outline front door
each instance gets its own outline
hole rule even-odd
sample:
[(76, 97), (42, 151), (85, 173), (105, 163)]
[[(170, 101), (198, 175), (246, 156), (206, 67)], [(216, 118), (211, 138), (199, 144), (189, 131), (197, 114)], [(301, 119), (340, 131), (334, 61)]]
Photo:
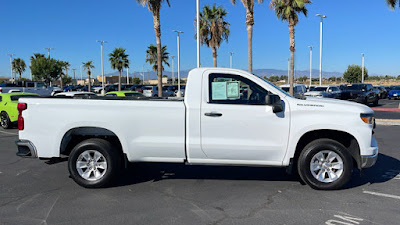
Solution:
[(202, 149), (209, 159), (224, 160), (247, 160), (275, 162), (278, 163), (282, 161), (286, 152), (289, 132), (289, 119), (288, 110), (284, 103), (284, 111), (279, 113), (273, 113), (272, 106), (265, 104), (265, 96), (270, 92), (257, 83), (264, 81), (255, 81), (259, 78), (246, 77), (232, 74), (206, 74), (203, 79), (208, 81), (202, 85), (208, 85), (208, 97), (203, 100), (201, 108), (201, 143)]

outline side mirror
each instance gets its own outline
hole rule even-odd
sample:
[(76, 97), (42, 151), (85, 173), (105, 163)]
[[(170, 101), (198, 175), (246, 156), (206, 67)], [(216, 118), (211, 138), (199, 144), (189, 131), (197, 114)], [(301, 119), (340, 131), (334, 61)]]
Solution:
[(279, 96), (274, 94), (268, 94), (267, 96), (266, 94), (265, 101), (266, 105), (272, 105), (273, 112), (275, 113), (282, 112), (283, 110), (283, 106), (281, 102), (281, 100)]

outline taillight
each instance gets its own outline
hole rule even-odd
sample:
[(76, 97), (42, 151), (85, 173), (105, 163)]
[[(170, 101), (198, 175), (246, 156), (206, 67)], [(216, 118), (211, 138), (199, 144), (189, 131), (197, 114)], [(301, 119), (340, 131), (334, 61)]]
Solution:
[(20, 130), (24, 130), (24, 118), (22, 116), (22, 111), (26, 110), (27, 108), (27, 104), (25, 103), (18, 103), (18, 104), (17, 108), (19, 113), (18, 116), (18, 129)]
[(0, 93), (2, 93), (2, 88), (0, 86)]

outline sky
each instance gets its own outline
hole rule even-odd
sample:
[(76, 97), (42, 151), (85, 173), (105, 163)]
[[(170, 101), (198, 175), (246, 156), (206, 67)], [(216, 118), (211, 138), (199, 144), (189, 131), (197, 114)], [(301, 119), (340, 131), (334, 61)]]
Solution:
[[(52, 47), (51, 57), (69, 62), (76, 71), (77, 79), (80, 75), (80, 65), (89, 60), (93, 60), (95, 67), (94, 71), (95, 75), (101, 74), (101, 65), (100, 44), (95, 40), (104, 40), (108, 42), (104, 44), (104, 66), (106, 74), (114, 72), (108, 60), (108, 55), (116, 46), (125, 48), (131, 62), (129, 71), (151, 70), (151, 66), (145, 63), (145, 53), (148, 46), (156, 42), (154, 32), (152, 14), (135, 0), (20, 0), (16, 1), (4, 0), (0, 2), (0, 76), (10, 77), (10, 59), (8, 54), (12, 53), (17, 57), (24, 59), (27, 65), (33, 53), (48, 53), (44, 48)], [(326, 15), (323, 24), (323, 71), (343, 73), (350, 64), (361, 64), (361, 53), (365, 53), (365, 65), (370, 74), (399, 76), (400, 46), (398, 42), (400, 34), (400, 9), (390, 10), (385, 0), (343, 0), (329, 1), (315, 0), (308, 7), (308, 17), (300, 16), (295, 35), (296, 46), (295, 65), (296, 70), (308, 70), (310, 63), (310, 51), (308, 46), (314, 46), (313, 55), (313, 69), (319, 69), (319, 50), (320, 18), (315, 16), (317, 13)], [(278, 19), (269, 6), (269, 1), (265, 0), (263, 4), (255, 4), (254, 11), (255, 24), (253, 30), (253, 69), (278, 69), (287, 70), (287, 61), (290, 56), (288, 24)], [(196, 47), (194, 19), (196, 15), (196, 0), (170, 0), (170, 7), (164, 2), (161, 9), (161, 40), (163, 45), (167, 45), (167, 51), (172, 55), (177, 56), (176, 34), (171, 30), (181, 30), (181, 69), (186, 70), (196, 67)], [(229, 52), (233, 52), (233, 68), (247, 69), (247, 36), (245, 20), (245, 9), (240, 0), (234, 6), (227, 0), (200, 0), (200, 6), (216, 4), (225, 8), (228, 12), (226, 19), (230, 24), (231, 33), (228, 42), (223, 42), (218, 50), (218, 67), (229, 67)], [(201, 67), (213, 66), (211, 49), (204, 46), (201, 49)], [(22, 77), (30, 77), (30, 71), (28, 67)], [(177, 61), (175, 56), (174, 65), (176, 71)], [(172, 69), (167, 67), (167, 72)]]

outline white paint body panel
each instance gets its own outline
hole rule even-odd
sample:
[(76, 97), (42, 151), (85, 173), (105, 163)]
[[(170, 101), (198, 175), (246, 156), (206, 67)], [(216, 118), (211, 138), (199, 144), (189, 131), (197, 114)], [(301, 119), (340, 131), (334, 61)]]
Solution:
[[(118, 137), (129, 161), (136, 162), (142, 161), (165, 162), (182, 162), (186, 159), (188, 163), (198, 164), (260, 165), (265, 166), (287, 166), (294, 155), (297, 143), (304, 134), (311, 131), (325, 129), (343, 131), (354, 136), (360, 147), (360, 155), (372, 155), (376, 153), (371, 144), (374, 140), (372, 136), (372, 125), (365, 124), (360, 118), (360, 113), (374, 113), (369, 107), (356, 103), (331, 99), (310, 98), (306, 100), (294, 99), (272, 85), (253, 75), (240, 70), (221, 68), (201, 68), (192, 70), (189, 74), (184, 101), (115, 100), (81, 99), (19, 99), (28, 104), (28, 109), (22, 112), (25, 122), (25, 130), (19, 132), (20, 140), (30, 140), (35, 146), (39, 157), (58, 157), (60, 153), (60, 146), (63, 136), (71, 129), (79, 127), (97, 127), (107, 129)], [(272, 112), (272, 107), (267, 105), (226, 105), (208, 103), (208, 76), (212, 73), (224, 73), (242, 76), (256, 83), (270, 92), (279, 95), (284, 106), (284, 111), (276, 114)], [(222, 112), (222, 117), (206, 117), (203, 113), (213, 111)]]

